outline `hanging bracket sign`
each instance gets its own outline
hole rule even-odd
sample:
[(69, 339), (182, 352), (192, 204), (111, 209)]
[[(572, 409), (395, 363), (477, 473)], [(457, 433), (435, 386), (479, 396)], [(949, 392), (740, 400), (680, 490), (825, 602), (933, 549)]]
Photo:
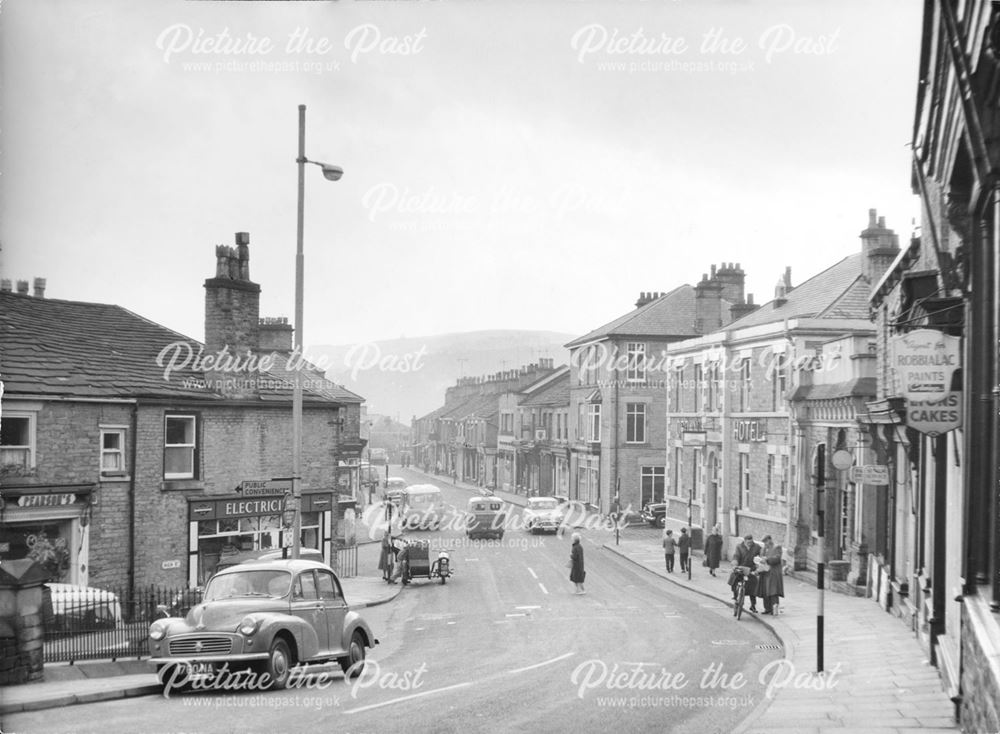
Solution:
[(898, 391), (906, 400), (906, 426), (933, 437), (960, 427), (962, 423), (962, 393), (960, 384), (954, 384), (955, 373), (961, 368), (961, 339), (930, 329), (921, 329), (892, 338), (892, 366), (897, 382)]

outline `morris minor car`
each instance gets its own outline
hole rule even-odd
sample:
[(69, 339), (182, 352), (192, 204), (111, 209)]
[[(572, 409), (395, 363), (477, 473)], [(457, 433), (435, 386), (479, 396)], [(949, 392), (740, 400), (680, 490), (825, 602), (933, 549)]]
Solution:
[(362, 672), (367, 649), (379, 643), (366, 621), (346, 603), (339, 579), (330, 567), (317, 561), (299, 559), (251, 561), (217, 572), (206, 585), (203, 600), (183, 616), (157, 620), (149, 628), (149, 651), (164, 687), (181, 680), (185, 686), (200, 681), (208, 683), (221, 671), (250, 668), (261, 675), (262, 686), (285, 689), (296, 665), (338, 661), (346, 676), (355, 677)]

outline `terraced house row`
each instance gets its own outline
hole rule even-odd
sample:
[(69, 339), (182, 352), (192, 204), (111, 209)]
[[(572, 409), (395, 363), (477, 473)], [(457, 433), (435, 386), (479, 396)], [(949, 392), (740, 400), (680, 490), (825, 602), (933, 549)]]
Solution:
[[(286, 491), (290, 486), (293, 370), (292, 328), (285, 319), (259, 317), (260, 286), (250, 280), (249, 235), (237, 233), (237, 246), (216, 248), (216, 273), (205, 281), (205, 342), (190, 339), (118, 306), (47, 298), (43, 288), (0, 288), (0, 378), (3, 387), (0, 451), (0, 560), (32, 558), (46, 566), (55, 582), (131, 590), (151, 584), (179, 587), (204, 583), (225, 553), (291, 546)], [(337, 548), (349, 540), (356, 471), (363, 445), (358, 433), (362, 398), (325, 379), (322, 373), (303, 365), (303, 449), (302, 546), (318, 549), (328, 561), (335, 563)]]

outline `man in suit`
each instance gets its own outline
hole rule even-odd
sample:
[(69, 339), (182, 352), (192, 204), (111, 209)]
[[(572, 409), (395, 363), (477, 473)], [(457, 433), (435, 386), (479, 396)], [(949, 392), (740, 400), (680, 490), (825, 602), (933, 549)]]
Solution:
[[(747, 578), (746, 587), (746, 593), (750, 600), (750, 609), (751, 613), (757, 613), (756, 604), (757, 580), (755, 573), (756, 564), (754, 562), (754, 558), (762, 554), (761, 546), (754, 542), (752, 534), (747, 533), (744, 537), (744, 541), (736, 547), (734, 558), (734, 566), (743, 566), (751, 568), (752, 572)], [(734, 590), (734, 600), (735, 598), (735, 577), (732, 583)]]

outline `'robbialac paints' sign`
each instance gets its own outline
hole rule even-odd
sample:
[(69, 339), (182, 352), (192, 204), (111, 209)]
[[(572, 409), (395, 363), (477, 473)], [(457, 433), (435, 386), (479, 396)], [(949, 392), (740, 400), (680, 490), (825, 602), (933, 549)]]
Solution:
[(893, 338), (892, 343), (892, 365), (898, 384), (898, 390), (906, 400), (906, 424), (918, 431), (933, 436), (952, 430), (962, 424), (962, 390), (953, 390), (952, 383), (955, 371), (961, 368), (961, 339), (930, 329), (921, 329)]

